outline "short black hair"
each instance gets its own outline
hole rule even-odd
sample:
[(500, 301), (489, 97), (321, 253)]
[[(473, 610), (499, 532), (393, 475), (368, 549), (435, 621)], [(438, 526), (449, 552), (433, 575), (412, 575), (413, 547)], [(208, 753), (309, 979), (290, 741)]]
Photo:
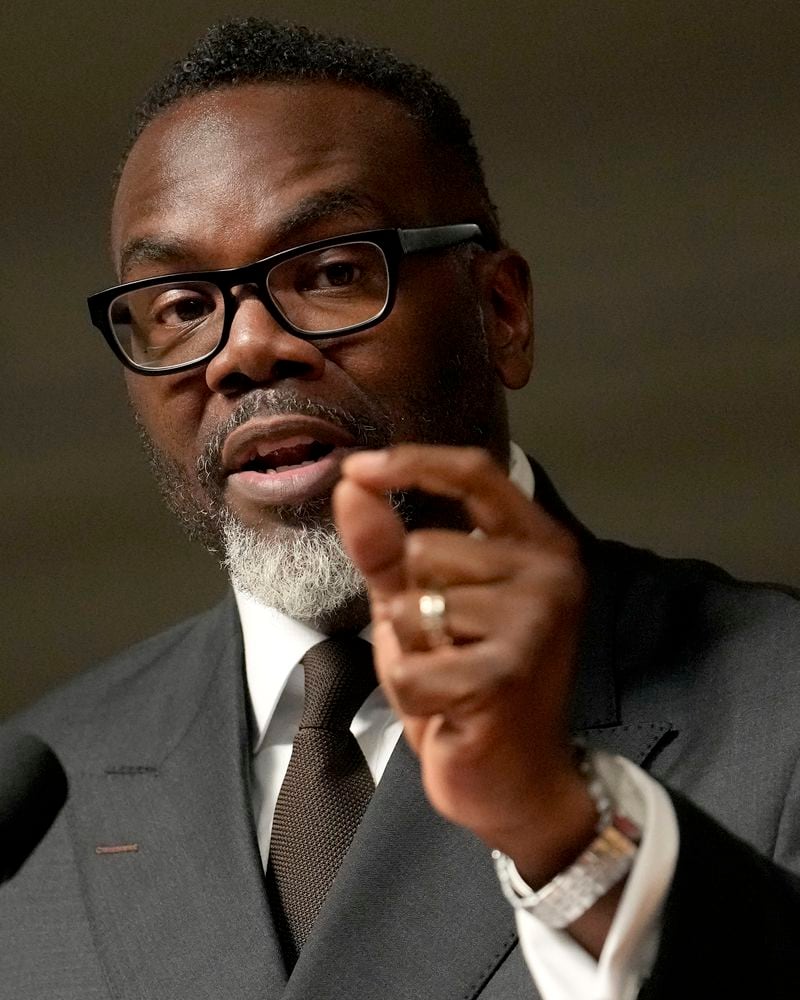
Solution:
[(399, 59), (389, 49), (372, 47), (360, 41), (328, 35), (297, 24), (273, 22), (263, 18), (250, 17), (234, 19), (212, 25), (187, 53), (148, 92), (137, 109), (115, 177), (117, 183), (131, 149), (139, 135), (154, 118), (179, 100), (217, 89), (252, 83), (333, 81), (365, 88), (383, 95), (400, 105), (433, 143), (455, 154), (482, 202), (484, 222), (492, 231), (484, 234), (492, 244), (500, 239), (497, 211), (490, 198), (481, 161), (470, 124), (453, 95), (425, 69)]

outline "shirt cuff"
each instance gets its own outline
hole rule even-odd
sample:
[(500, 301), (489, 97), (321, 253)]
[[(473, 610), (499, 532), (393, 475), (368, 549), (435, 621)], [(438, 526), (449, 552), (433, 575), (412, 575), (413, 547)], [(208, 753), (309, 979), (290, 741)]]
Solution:
[(679, 837), (677, 821), (670, 798), (662, 786), (630, 761), (603, 753), (595, 753), (595, 767), (611, 792), (619, 812), (633, 820), (642, 832), (642, 839), (599, 960), (595, 960), (565, 931), (554, 930), (524, 910), (516, 910), (517, 929), (525, 961), (544, 1000), (633, 1000), (650, 970), (658, 949), (662, 908), (672, 881), (678, 853)]

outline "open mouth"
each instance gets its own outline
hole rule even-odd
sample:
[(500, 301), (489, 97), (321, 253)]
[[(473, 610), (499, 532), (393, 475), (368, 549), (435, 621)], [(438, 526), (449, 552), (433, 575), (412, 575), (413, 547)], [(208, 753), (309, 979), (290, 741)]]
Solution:
[(328, 455), (334, 450), (334, 445), (313, 440), (309, 442), (275, 448), (271, 447), (267, 442), (258, 442), (255, 446), (255, 454), (244, 460), (239, 472), (252, 472), (273, 475), (312, 465)]
[(223, 464), (226, 475), (226, 492), (230, 502), (255, 510), (273, 505), (296, 505), (330, 493), (339, 477), (339, 468), (343, 457), (357, 447), (357, 442), (345, 429), (326, 420), (300, 415), (285, 415), (262, 419), (256, 418), (233, 431), (223, 446)]

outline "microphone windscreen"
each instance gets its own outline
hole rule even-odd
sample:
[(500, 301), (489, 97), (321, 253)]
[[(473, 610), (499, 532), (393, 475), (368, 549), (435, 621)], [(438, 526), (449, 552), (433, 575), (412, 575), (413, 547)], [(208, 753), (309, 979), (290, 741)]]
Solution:
[(61, 765), (54, 753), (43, 741), (29, 734), (0, 730), (0, 884), (13, 876), (37, 845), (52, 824), (64, 803), (67, 795), (67, 778)]

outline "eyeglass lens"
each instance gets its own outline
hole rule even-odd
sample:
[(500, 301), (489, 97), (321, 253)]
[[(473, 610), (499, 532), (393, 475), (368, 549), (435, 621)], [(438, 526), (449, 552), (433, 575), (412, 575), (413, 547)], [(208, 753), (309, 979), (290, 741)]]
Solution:
[[(389, 296), (389, 274), (384, 254), (380, 247), (371, 242), (353, 242), (315, 250), (289, 258), (269, 269), (265, 286), (276, 308), (290, 326), (304, 333), (338, 333), (368, 322), (381, 314)], [(123, 294), (111, 303), (109, 314), (114, 335), (124, 353), (138, 366), (155, 369), (193, 362), (210, 355), (219, 344), (225, 326), (225, 300), (219, 287), (213, 282), (184, 280), (159, 283)]]

